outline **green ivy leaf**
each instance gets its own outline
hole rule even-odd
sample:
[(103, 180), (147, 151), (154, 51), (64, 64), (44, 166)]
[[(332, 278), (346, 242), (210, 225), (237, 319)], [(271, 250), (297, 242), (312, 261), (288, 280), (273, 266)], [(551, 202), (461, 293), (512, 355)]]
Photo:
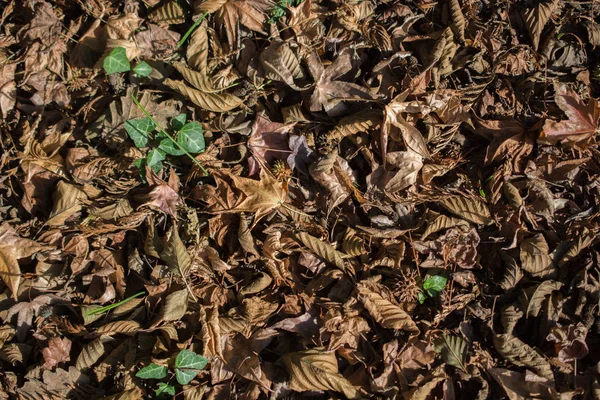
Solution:
[(155, 392), (157, 400), (158, 399), (170, 399), (174, 397), (175, 395), (175, 387), (171, 385), (167, 384), (163, 382), (160, 382)]
[(424, 293), (420, 292), (418, 294), (418, 300), (420, 304), (423, 304), (427, 297)]
[(423, 288), (431, 298), (435, 296), (440, 293), (439, 292), (443, 290), (447, 282), (447, 278), (443, 276), (439, 275), (433, 275), (435, 276), (430, 276), (426, 278), (423, 284)]
[(136, 147), (141, 148), (146, 147), (148, 143), (148, 134), (153, 131), (156, 126), (150, 118), (146, 117), (146, 118), (139, 119), (129, 120), (125, 122), (125, 129), (127, 132), (129, 137), (133, 140)]
[(172, 118), (170, 122), (171, 126), (171, 127), (174, 131), (178, 131), (183, 128), (186, 122), (187, 118), (186, 113), (182, 113), (177, 116)]
[(205, 147), (205, 142), (204, 138), (202, 125), (197, 122), (191, 122), (184, 125), (179, 132), (177, 140), (180, 145), (188, 152), (194, 154), (204, 151)]
[(122, 47), (116, 47), (110, 52), (108, 56), (104, 58), (103, 65), (104, 69), (107, 74), (111, 74), (115, 73), (126, 72), (130, 70), (130, 64), (126, 54), (126, 49)]
[(208, 363), (208, 359), (189, 350), (182, 350), (176, 357), (175, 365), (176, 379), (181, 385), (185, 385), (192, 381), (196, 376)]
[(138, 371), (135, 376), (142, 379), (161, 379), (167, 376), (167, 371), (168, 371), (166, 366), (160, 366), (154, 363), (153, 363)]
[(153, 69), (152, 68), (147, 62), (143, 61), (139, 63), (133, 68), (133, 72), (137, 75), (141, 77), (146, 77), (151, 73)]
[(149, 152), (146, 160), (147, 164), (154, 172), (159, 172), (162, 168), (162, 161), (165, 159), (166, 155), (164, 151), (158, 148), (154, 149)]
[(169, 137), (162, 139), (159, 145), (159, 148), (169, 155), (178, 156), (185, 154), (185, 152), (183, 151), (178, 147), (176, 145)]

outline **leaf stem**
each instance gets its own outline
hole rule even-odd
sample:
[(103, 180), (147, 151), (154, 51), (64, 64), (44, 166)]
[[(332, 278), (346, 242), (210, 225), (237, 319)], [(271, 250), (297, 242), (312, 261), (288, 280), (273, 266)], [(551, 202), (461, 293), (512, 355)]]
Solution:
[(193, 156), (185, 149), (167, 132), (161, 127), (158, 123), (147, 111), (139, 102), (134, 94), (131, 95), (133, 101), (140, 109), (155, 125), (160, 132), (166, 136), (186, 155), (201, 169), (203, 173), (207, 176), (209, 175), (208, 171), (198, 162), (194, 156)]
[(119, 302), (106, 306), (98, 308), (97, 308), (86, 313), (86, 316), (91, 316), (97, 314), (106, 312), (117, 307), (126, 303), (139, 296), (144, 294), (146, 292), (142, 291), (141, 291)]
[(197, 19), (194, 23), (187, 31), (177, 44), (177, 48), (179, 49), (184, 43), (191, 34), (200, 24), (208, 15), (208, 13), (205, 13)]

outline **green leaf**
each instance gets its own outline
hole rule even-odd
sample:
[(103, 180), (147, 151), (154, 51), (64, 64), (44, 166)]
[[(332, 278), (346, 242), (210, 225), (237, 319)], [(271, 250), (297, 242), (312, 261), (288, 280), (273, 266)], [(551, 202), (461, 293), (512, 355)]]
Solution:
[(447, 281), (446, 277), (439, 275), (431, 276), (426, 278), (423, 285), (423, 289), (427, 291), (432, 297), (444, 289)]
[(178, 156), (185, 154), (185, 152), (183, 151), (178, 147), (176, 145), (170, 138), (165, 138), (159, 143), (159, 148), (169, 155)]
[(160, 149), (154, 149), (148, 153), (147, 160), (147, 165), (155, 172), (159, 172), (162, 167), (162, 161), (164, 160), (166, 155), (164, 151)]
[(158, 399), (170, 399), (174, 397), (175, 395), (175, 387), (166, 383), (162, 382), (160, 382), (158, 386), (158, 388), (155, 392), (157, 400)]
[(146, 117), (146, 118), (139, 119), (129, 120), (125, 122), (125, 128), (127, 132), (129, 137), (133, 140), (136, 147), (141, 148), (146, 147), (148, 142), (148, 134), (153, 131), (156, 126), (151, 119)]
[(125, 48), (121, 47), (115, 47), (110, 53), (103, 61), (103, 66), (106, 73), (109, 74), (124, 72), (129, 71), (131, 67), (129, 61), (127, 57)]
[(180, 145), (187, 151), (190, 153), (199, 153), (205, 150), (205, 142), (204, 138), (202, 125), (197, 122), (191, 122), (184, 125), (179, 132), (177, 140)]
[(424, 293), (420, 292), (418, 294), (418, 300), (420, 304), (423, 304), (427, 297)]
[(180, 384), (185, 385), (189, 383), (208, 363), (208, 359), (189, 350), (182, 350), (177, 356), (175, 361), (176, 373), (176, 379)]
[(152, 68), (147, 62), (143, 61), (139, 63), (133, 68), (133, 72), (137, 75), (141, 77), (146, 77), (151, 73), (153, 69)]
[(182, 113), (177, 116), (172, 118), (170, 122), (171, 126), (171, 127), (174, 131), (178, 131), (182, 129), (185, 124), (187, 119), (187, 115), (184, 113)]
[(167, 366), (160, 366), (154, 363), (153, 363), (138, 371), (135, 376), (142, 379), (161, 379), (167, 376)]

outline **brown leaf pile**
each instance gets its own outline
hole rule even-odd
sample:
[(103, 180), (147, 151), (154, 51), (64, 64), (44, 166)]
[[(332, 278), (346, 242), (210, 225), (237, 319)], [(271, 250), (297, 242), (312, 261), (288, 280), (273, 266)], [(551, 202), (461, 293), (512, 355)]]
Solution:
[[(209, 358), (208, 366), (184, 386), (170, 380), (178, 399), (501, 399), (600, 399), (600, 256), (597, 236), (600, 229), (600, 156), (597, 137), (600, 119), (600, 8), (593, 2), (546, 0), (187, 0), (3, 0), (0, 15), (0, 367), (0, 399), (141, 399), (157, 397), (158, 381), (136, 378), (139, 369), (152, 363), (173, 368), (178, 352), (187, 349)], [(137, 148), (128, 134), (127, 121), (146, 117), (132, 97), (165, 129), (179, 113), (202, 125), (207, 149), (194, 156), (166, 156), (160, 170), (139, 169), (135, 161), (149, 155), (150, 148)], [(153, 68), (146, 78), (132, 72), (105, 74), (102, 60), (120, 46), (133, 66), (143, 60)]]

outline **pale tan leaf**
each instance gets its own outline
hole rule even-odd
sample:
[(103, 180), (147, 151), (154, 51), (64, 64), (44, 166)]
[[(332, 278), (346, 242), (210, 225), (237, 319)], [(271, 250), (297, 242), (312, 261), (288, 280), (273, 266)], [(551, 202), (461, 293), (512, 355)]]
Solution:
[(200, 309), (200, 314), (201, 330), (203, 349), (202, 355), (208, 358), (217, 356), (222, 357), (221, 332), (219, 321), (219, 316), (218, 307), (214, 306), (202, 306)]
[(42, 354), (44, 358), (44, 368), (50, 369), (61, 363), (70, 361), (71, 341), (67, 338), (54, 337), (48, 339), (48, 346), (42, 350)]
[(127, 216), (131, 215), (134, 211), (127, 199), (123, 198), (116, 201), (103, 207), (90, 206), (89, 213), (94, 216), (100, 218), (107, 220), (115, 220)]
[(439, 385), (439, 383), (447, 379), (446, 374), (441, 371), (441, 374), (435, 374), (427, 378), (425, 382), (421, 382), (418, 387), (413, 389), (406, 393), (403, 393), (403, 398), (410, 400), (427, 400), (433, 397), (432, 394), (433, 390)]
[(363, 110), (349, 116), (341, 118), (339, 122), (332, 131), (327, 134), (332, 139), (340, 139), (347, 136), (351, 136), (360, 133), (366, 133), (371, 130), (376, 129), (381, 125), (383, 118), (381, 110), (370, 109), (366, 110)]
[(359, 297), (365, 308), (374, 319), (382, 326), (389, 329), (403, 330), (409, 333), (412, 339), (417, 337), (420, 332), (416, 324), (405, 310), (399, 305), (392, 302), (391, 298), (387, 298), (377, 291), (378, 287), (370, 282), (362, 281), (357, 286)]
[(327, 243), (326, 243), (319, 239), (304, 232), (301, 232), (296, 235), (304, 246), (305, 246), (318, 256), (335, 265), (344, 272), (347, 268), (343, 259), (340, 252), (337, 251), (334, 247)]
[(247, 220), (244, 216), (240, 216), (240, 223), (238, 229), (238, 240), (244, 251), (253, 255), (259, 257), (259, 252), (255, 245), (254, 238), (249, 227)]
[(423, 166), (423, 157), (412, 150), (407, 151), (391, 152), (386, 154), (386, 166), (391, 169), (395, 170), (395, 173), (390, 180), (386, 183), (385, 188), (386, 192), (391, 193), (395, 193), (408, 187), (413, 185), (417, 180), (419, 172)]
[(165, 321), (175, 321), (181, 319), (185, 314), (187, 310), (188, 296), (188, 289), (183, 289), (178, 291), (174, 292), (167, 296), (164, 307), (161, 314), (161, 319)]
[(220, 10), (227, 2), (229, 0), (200, 0), (195, 2), (194, 9), (196, 13), (213, 13)]
[(16, 300), (21, 279), (21, 271), (17, 259), (15, 247), (10, 245), (0, 245), (0, 270), (1, 278), (12, 293), (12, 297)]
[(552, 0), (547, 2), (540, 2), (535, 7), (527, 9), (523, 11), (523, 17), (535, 50), (538, 49), (541, 34), (553, 11), (557, 8), (558, 2), (557, 0)]
[(135, 334), (141, 327), (139, 323), (135, 321), (131, 320), (126, 320), (122, 321), (116, 321), (108, 323), (99, 328), (96, 332), (97, 334), (104, 335), (125, 334), (131, 336)]
[(12, 340), (16, 332), (14, 328), (9, 325), (4, 325), (0, 327), (0, 349), (4, 344), (6, 342)]
[(536, 277), (547, 277), (555, 273), (557, 269), (553, 262), (552, 258), (549, 253), (549, 248), (543, 234), (539, 233), (531, 237), (523, 240), (520, 244), (520, 252), (521, 268)]
[(546, 297), (554, 291), (558, 290), (562, 287), (562, 283), (550, 280), (547, 280), (538, 285), (523, 292), (524, 307), (526, 311), (527, 316), (537, 317), (541, 309), (542, 304)]
[(188, 61), (188, 65), (193, 69), (206, 74), (207, 70), (207, 65), (209, 53), (209, 39), (205, 21), (203, 21), (192, 34), (189, 41), (186, 52), (186, 56)]
[(67, 219), (82, 209), (81, 201), (87, 199), (86, 194), (76, 186), (67, 183), (63, 181), (59, 181), (56, 191), (54, 194), (54, 207), (47, 222), (47, 225), (52, 226), (62, 225)]
[(300, 90), (295, 84), (294, 79), (303, 79), (305, 75), (301, 67), (299, 59), (290, 47), (288, 43), (281, 41), (273, 41), (264, 51), (260, 53), (259, 58), (261, 64), (266, 73), (265, 76), (268, 79), (284, 82), (294, 89)]
[(186, 81), (200, 91), (206, 93), (217, 93), (223, 90), (216, 88), (214, 88), (212, 82), (208, 76), (202, 71), (198, 72), (187, 68), (184, 64), (180, 63), (175, 63), (174, 66), (176, 70), (180, 72)]
[(325, 352), (321, 349), (315, 348), (285, 355), (283, 359), (287, 369), (290, 374), (290, 388), (295, 391), (302, 392), (320, 390), (330, 390), (342, 393), (347, 399), (357, 399), (361, 398), (360, 393), (344, 376), (339, 373), (335, 352)]
[(431, 234), (439, 232), (443, 230), (452, 228), (458, 226), (468, 226), (467, 222), (461, 219), (456, 218), (447, 216), (442, 214), (438, 214), (432, 221), (428, 223), (427, 227), (421, 236), (420, 240), (423, 241)]
[(564, 256), (560, 260), (558, 264), (561, 266), (565, 265), (570, 262), (578, 256), (580, 252), (588, 247), (593, 243), (597, 236), (593, 232), (586, 228), (583, 228), (583, 230), (577, 234), (571, 246)]
[(94, 365), (106, 352), (105, 345), (115, 340), (110, 337), (104, 335), (95, 339), (88, 344), (84, 345), (77, 359), (76, 364), (76, 368), (79, 370), (87, 369)]
[(184, 386), (183, 388), (183, 392), (184, 400), (202, 400), (204, 396), (204, 394), (206, 390), (206, 386)]
[(473, 197), (455, 196), (444, 196), (440, 203), (443, 207), (453, 214), (470, 222), (477, 224), (488, 225), (492, 223), (491, 215), (487, 206), (483, 201)]
[(466, 368), (467, 344), (462, 338), (443, 333), (434, 340), (435, 346), (435, 351), (441, 355), (442, 359), (446, 363), (462, 370), (463, 372), (468, 373)]
[(228, 212), (254, 212), (255, 214), (253, 223), (250, 230), (267, 214), (285, 204), (287, 193), (281, 182), (277, 180), (263, 169), (261, 169), (261, 177), (260, 181), (229, 174), (229, 176), (232, 180), (235, 187), (243, 192), (246, 197), (231, 210), (222, 210)]
[(465, 38), (465, 34), (466, 20), (463, 14), (460, 2), (459, 0), (449, 0), (449, 8), (452, 20), (452, 26), (456, 35), (460, 42), (464, 42)]
[(503, 334), (501, 335), (494, 335), (493, 342), (496, 349), (502, 357), (516, 366), (530, 368), (544, 378), (553, 381), (554, 377), (551, 367), (548, 361), (534, 349), (516, 337), (509, 334)]
[(185, 22), (185, 17), (182, 9), (180, 5), (174, 0), (172, 0), (159, 7), (150, 13), (148, 16), (150, 20), (159, 25), (163, 25), (180, 24)]
[(4, 360), (12, 364), (14, 364), (18, 362), (23, 364), (28, 357), (33, 347), (23, 343), (9, 343), (4, 345), (0, 351), (0, 359)]
[(188, 98), (195, 104), (200, 107), (207, 110), (217, 112), (225, 112), (230, 111), (240, 106), (243, 102), (243, 100), (235, 96), (228, 93), (221, 93), (217, 94), (211, 93), (204, 93), (198, 90), (189, 87), (181, 81), (174, 81), (170, 79), (166, 79), (163, 83), (167, 86)]
[(159, 253), (161, 258), (173, 272), (185, 277), (192, 263), (191, 259), (184, 244), (179, 235), (176, 225), (173, 225), (164, 238), (162, 249)]
[(357, 235), (355, 230), (348, 228), (345, 235), (344, 239), (342, 243), (342, 250), (347, 254), (356, 257), (369, 253), (368, 245), (364, 239)]

